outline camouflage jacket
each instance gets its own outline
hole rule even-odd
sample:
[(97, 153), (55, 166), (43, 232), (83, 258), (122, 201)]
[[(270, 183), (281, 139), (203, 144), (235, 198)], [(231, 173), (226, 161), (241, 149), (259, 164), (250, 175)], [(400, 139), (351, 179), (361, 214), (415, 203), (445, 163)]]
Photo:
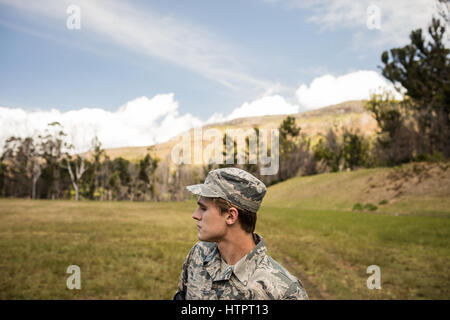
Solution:
[(254, 234), (256, 247), (233, 266), (226, 265), (220, 255), (217, 244), (213, 242), (198, 242), (190, 251), (184, 263), (175, 299), (183, 298), (188, 300), (213, 299), (243, 300), (252, 299), (309, 299), (301, 282), (293, 276), (272, 258), (268, 255), (264, 240), (259, 235)]

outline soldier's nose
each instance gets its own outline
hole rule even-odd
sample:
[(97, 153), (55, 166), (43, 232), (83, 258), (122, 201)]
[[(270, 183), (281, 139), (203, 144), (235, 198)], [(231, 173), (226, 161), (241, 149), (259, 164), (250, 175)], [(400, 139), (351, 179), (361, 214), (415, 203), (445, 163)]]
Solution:
[(196, 220), (200, 220), (201, 216), (199, 214), (197, 209), (192, 215), (192, 218)]

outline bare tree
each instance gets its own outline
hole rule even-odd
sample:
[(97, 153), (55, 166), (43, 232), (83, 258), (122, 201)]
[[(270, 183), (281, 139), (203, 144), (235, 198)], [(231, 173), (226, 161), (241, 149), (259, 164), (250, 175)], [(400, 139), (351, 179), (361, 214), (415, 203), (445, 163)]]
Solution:
[(105, 155), (105, 159), (104, 160), (100, 165), (100, 172), (99, 170), (101, 187), (100, 198), (101, 201), (106, 200), (104, 199), (111, 200), (112, 198), (112, 192), (110, 188), (109, 187), (108, 179), (110, 179), (111, 175), (111, 161), (108, 155)]
[(86, 172), (87, 168), (85, 164), (85, 159), (81, 157), (78, 155), (76, 156), (74, 161), (75, 171), (75, 175), (73, 172), (71, 163), (71, 159), (70, 155), (67, 154), (65, 158), (64, 158), (66, 162), (67, 166), (66, 167), (69, 173), (73, 188), (74, 188), (75, 192), (75, 200), (78, 201), (79, 199), (79, 188), (82, 177), (85, 172)]
[(36, 198), (36, 185), (42, 171), (43, 160), (40, 155), (38, 148), (35, 144), (32, 137), (22, 138), (12, 136), (5, 143), (3, 156), (3, 160), (8, 166), (10, 175), (8, 176), (12, 178), (13, 184), (17, 184), (16, 192), (11, 195), (24, 195), (31, 196), (32, 200)]
[(44, 164), (44, 160), (41, 155), (41, 151), (39, 150), (40, 146), (39, 143), (36, 147), (36, 145), (32, 145), (32, 147), (29, 151), (29, 155), (27, 168), (30, 176), (31, 176), (32, 190), (32, 199), (36, 199), (36, 189), (37, 183), (42, 173), (42, 168)]
[[(95, 196), (98, 192), (99, 188), (99, 179), (102, 179), (102, 186), (104, 189), (105, 183), (105, 182), (103, 178), (102, 162), (102, 158), (104, 159), (106, 158), (106, 154), (104, 149), (102, 149), (101, 145), (102, 145), (100, 141), (96, 135), (92, 140), (91, 145), (93, 153), (93, 163), (94, 185), (94, 194)], [(103, 200), (103, 188), (99, 199)]]
[(42, 169), (40, 161), (37, 159), (33, 161), (32, 166), (32, 199), (36, 199), (36, 188), (37, 182), (42, 173)]
[(63, 130), (63, 126), (58, 122), (53, 122), (48, 124), (48, 126), (45, 130), (44, 136), (38, 135), (41, 140), (40, 145), (42, 156), (45, 160), (49, 171), (49, 187), (48, 194), (49, 198), (54, 199), (59, 196), (61, 192), (59, 184), (60, 182), (60, 175), (61, 161), (63, 158), (64, 154), (69, 146), (66, 140), (67, 134)]
[(127, 169), (130, 180), (128, 186), (128, 199), (132, 201), (134, 201), (137, 195), (139, 188), (138, 186), (139, 182), (139, 173), (138, 166), (134, 163), (130, 162)]
[(2, 161), (4, 165), (5, 169), (4, 178), (4, 195), (15, 196), (20, 196), (20, 189), (17, 185), (24, 184), (23, 179), (24, 181), (23, 169), (20, 168), (24, 166), (20, 162), (17, 156), (22, 140), (21, 138), (12, 136), (5, 141), (4, 150), (2, 156)]
[[(72, 128), (70, 138), (70, 144), (67, 144), (67, 150), (64, 155), (64, 159), (66, 164), (65, 168), (68, 170), (72, 185), (75, 191), (75, 200), (78, 201), (81, 182), (83, 175), (87, 171), (86, 159), (79, 154), (89, 148), (99, 149), (101, 145), (97, 137), (90, 141), (91, 145), (89, 147), (89, 137), (92, 137), (92, 132), (89, 130), (80, 131), (76, 128)], [(77, 155), (74, 156), (70, 155), (71, 152)], [(75, 169), (76, 170), (72, 170), (72, 162)]]

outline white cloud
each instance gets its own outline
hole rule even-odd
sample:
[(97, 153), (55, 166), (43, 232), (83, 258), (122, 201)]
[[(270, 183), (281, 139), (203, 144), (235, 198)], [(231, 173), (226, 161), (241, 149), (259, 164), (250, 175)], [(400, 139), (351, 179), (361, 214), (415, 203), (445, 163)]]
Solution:
[(246, 102), (226, 116), (216, 112), (205, 122), (188, 113), (180, 115), (178, 111), (178, 102), (174, 100), (174, 93), (157, 95), (150, 99), (146, 97), (137, 98), (126, 103), (113, 112), (108, 111), (98, 108), (86, 108), (64, 112), (55, 109), (44, 111), (28, 111), (18, 108), (0, 107), (0, 151), (7, 138), (14, 135), (24, 138), (28, 136), (37, 137), (38, 134), (43, 134), (49, 123), (57, 121), (61, 124), (68, 135), (68, 140), (75, 145), (75, 150), (80, 153), (89, 149), (92, 138), (97, 135), (103, 147), (107, 148), (150, 145), (163, 142), (191, 128), (213, 123), (231, 120), (236, 118), (277, 114), (297, 113), (300, 107), (288, 103), (284, 98), (278, 95), (263, 97), (250, 102)]
[(243, 117), (260, 116), (266, 115), (285, 114), (297, 113), (299, 111), (299, 107), (296, 105), (289, 104), (284, 98), (279, 95), (273, 95), (264, 97), (251, 102), (246, 102), (240, 107), (234, 110), (226, 119), (229, 120)]
[[(351, 100), (368, 99), (371, 93), (385, 89), (395, 92), (393, 86), (389, 83), (380, 75), (374, 71), (358, 71), (335, 77), (329, 74), (314, 79), (309, 85), (302, 84), (296, 91), (296, 95), (302, 109), (314, 109)], [(395, 93), (396, 99), (401, 99), (401, 94)]]
[(299, 113), (299, 106), (288, 103), (285, 98), (279, 95), (267, 95), (252, 101), (243, 103), (241, 106), (233, 110), (229, 115), (225, 116), (221, 113), (215, 113), (204, 123), (208, 124), (227, 121), (239, 118), (248, 117), (252, 117), (268, 115), (285, 114)]
[[(291, 8), (305, 9), (311, 11), (308, 21), (316, 24), (324, 30), (331, 30), (347, 28), (354, 31), (354, 45), (368, 46), (405, 45), (409, 40), (409, 35), (412, 30), (419, 28), (426, 29), (431, 20), (432, 14), (436, 12), (436, 7), (434, 1), (426, 0), (398, 0), (394, 1), (368, 0), (353, 1), (343, 0), (280, 0), (279, 2)], [(369, 30), (367, 27), (368, 9), (372, 5), (379, 7), (380, 17), (380, 29)], [(369, 14), (373, 16), (373, 12)]]
[[(163, 15), (142, 4), (135, 6), (124, 1), (112, 0), (103, 1), (79, 0), (75, 4), (80, 7), (81, 17), (81, 30), (76, 32), (84, 32), (85, 39), (94, 36), (100, 41), (109, 41), (126, 49), (156, 58), (162, 59), (178, 66), (188, 69), (231, 88), (239, 88), (243, 86), (255, 86), (261, 89), (271, 86), (269, 82), (258, 79), (246, 73), (242, 62), (243, 58), (238, 49), (232, 44), (228, 44), (210, 31), (191, 22), (178, 19), (171, 15)], [(33, 14), (35, 19), (42, 18), (45, 23), (56, 22), (57, 30), (64, 30), (68, 16), (65, 9), (74, 2), (70, 0), (53, 1), (49, 0), (33, 1), (21, 0), (0, 0), (0, 2)]]
[[(144, 96), (131, 100), (112, 112), (97, 108), (86, 108), (64, 112), (55, 109), (40, 111), (29, 111), (19, 108), (0, 107), (0, 151), (7, 138), (14, 135), (22, 137), (33, 136), (44, 133), (48, 123), (57, 121), (62, 124), (71, 141), (76, 147), (77, 153), (87, 150), (94, 135), (97, 135), (105, 148), (132, 146), (144, 146), (163, 142), (177, 135), (194, 127), (198, 127), (208, 124), (246, 117), (281, 114), (289, 114), (339, 103), (344, 101), (369, 98), (370, 93), (378, 90), (382, 87), (393, 90), (392, 86), (380, 75), (374, 71), (359, 71), (336, 77), (327, 74), (314, 79), (309, 85), (303, 84), (295, 92), (299, 104), (288, 102), (285, 97), (278, 94), (267, 95), (244, 103), (227, 115), (215, 112), (206, 122), (190, 114), (179, 114), (178, 108), (179, 104), (174, 98), (174, 93), (156, 95), (150, 99)], [(396, 94), (397, 99), (402, 97)]]
[(76, 151), (84, 151), (88, 149), (92, 138), (96, 134), (102, 143), (103, 147), (110, 148), (128, 146), (140, 146), (163, 142), (176, 135), (195, 126), (202, 125), (202, 121), (190, 114), (180, 115), (178, 111), (178, 102), (174, 100), (174, 94), (158, 94), (151, 99), (144, 96), (133, 100), (120, 107), (117, 111), (112, 112), (97, 108), (87, 108), (65, 112), (54, 109), (45, 111), (27, 111), (17, 108), (0, 107), (0, 146), (3, 147), (4, 141), (9, 137), (14, 135), (22, 137), (31, 136), (37, 137), (38, 134), (42, 134), (49, 123), (56, 121), (62, 124), (65, 131), (76, 147)]
[(208, 120), (204, 123), (206, 124), (210, 124), (217, 123), (221, 122), (226, 121), (226, 117), (221, 113), (217, 113), (217, 112), (208, 118)]

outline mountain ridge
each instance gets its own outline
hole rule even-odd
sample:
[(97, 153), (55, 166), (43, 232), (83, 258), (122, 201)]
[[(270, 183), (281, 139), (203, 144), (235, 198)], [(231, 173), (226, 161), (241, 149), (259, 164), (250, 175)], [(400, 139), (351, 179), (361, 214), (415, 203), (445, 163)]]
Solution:
[[(201, 130), (216, 129), (220, 130), (223, 135), (227, 129), (241, 129), (245, 130), (257, 127), (260, 129), (278, 128), (281, 123), (287, 116), (295, 117), (297, 125), (301, 128), (301, 132), (305, 133), (314, 139), (321, 135), (326, 134), (330, 128), (345, 128), (357, 131), (365, 136), (369, 136), (375, 133), (377, 128), (376, 122), (369, 112), (364, 108), (365, 100), (352, 100), (333, 105), (292, 114), (270, 115), (240, 118), (227, 121), (204, 125)], [(120, 157), (132, 161), (137, 161), (144, 158), (147, 153), (162, 160), (171, 162), (170, 156), (172, 148), (181, 141), (181, 137), (187, 133), (189, 133), (192, 139), (194, 130), (193, 128), (183, 132), (164, 142), (147, 146), (142, 146), (109, 148), (105, 149), (105, 153), (112, 159)], [(92, 152), (90, 151), (82, 154), (82, 157), (91, 158)], [(212, 142), (203, 138), (203, 148)]]

